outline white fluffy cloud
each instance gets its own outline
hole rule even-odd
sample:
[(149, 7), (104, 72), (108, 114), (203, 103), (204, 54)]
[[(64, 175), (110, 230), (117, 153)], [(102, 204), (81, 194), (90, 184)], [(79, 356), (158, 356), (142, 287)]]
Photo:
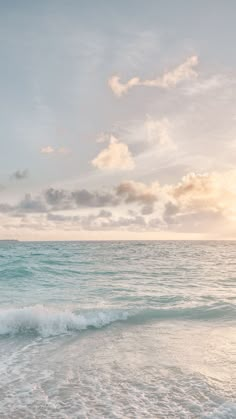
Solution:
[(230, 170), (222, 172), (215, 172), (200, 174), (190, 173), (182, 178), (181, 182), (176, 185), (170, 187), (168, 191), (182, 211), (188, 210), (189, 211), (207, 211), (218, 212), (227, 217), (235, 219), (236, 217), (236, 170)]
[(106, 148), (99, 153), (97, 157), (92, 160), (92, 165), (100, 169), (109, 169), (130, 170), (134, 169), (135, 165), (132, 155), (127, 145), (121, 142), (113, 136), (110, 137), (110, 142), (107, 148)]
[(145, 218), (147, 230), (158, 229), (177, 231), (182, 231), (190, 233), (196, 231), (200, 233), (213, 234), (224, 234), (224, 229), (230, 230), (231, 226), (233, 236), (235, 235), (236, 207), (236, 170), (226, 170), (228, 171), (205, 173), (189, 173), (178, 182), (170, 185), (166, 184), (162, 186), (157, 182), (148, 185), (133, 181), (122, 182), (117, 188), (117, 193), (120, 198), (123, 198), (125, 203), (134, 207), (141, 206), (141, 213)]
[(197, 73), (194, 69), (198, 63), (198, 56), (191, 56), (191, 57), (171, 71), (165, 73), (160, 77), (150, 80), (142, 80), (138, 77), (134, 77), (129, 80), (125, 83), (120, 83), (120, 77), (116, 75), (109, 79), (108, 83), (114, 94), (119, 97), (126, 93), (135, 86), (157, 87), (166, 89), (175, 86), (182, 81), (197, 77)]
[(149, 203), (161, 202), (171, 204), (171, 209), (175, 208), (174, 212), (182, 214), (204, 212), (220, 213), (225, 217), (231, 219), (236, 219), (236, 170), (229, 170), (220, 172), (215, 171), (210, 173), (189, 173), (182, 178), (180, 182), (173, 184), (160, 186), (157, 181), (149, 185), (133, 181), (124, 182), (119, 185), (117, 189), (118, 195), (124, 196), (127, 203), (138, 202), (145, 205)]

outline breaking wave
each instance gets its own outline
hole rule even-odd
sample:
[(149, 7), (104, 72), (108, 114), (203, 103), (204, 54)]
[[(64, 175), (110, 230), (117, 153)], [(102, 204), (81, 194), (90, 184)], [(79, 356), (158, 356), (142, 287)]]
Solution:
[(44, 337), (60, 335), (72, 331), (82, 331), (88, 329), (98, 329), (118, 321), (128, 321), (132, 324), (143, 323), (154, 320), (194, 320), (202, 320), (206, 321), (221, 318), (232, 320), (236, 318), (236, 309), (234, 305), (226, 304), (213, 304), (209, 306), (201, 306), (185, 308), (173, 308), (122, 310), (95, 310), (78, 312), (74, 312), (67, 310), (57, 310), (44, 306), (39, 305), (20, 308), (10, 308), (0, 310), (0, 335), (6, 335), (26, 333), (34, 333)]
[(29, 332), (38, 334), (45, 337), (50, 336), (54, 336), (66, 333), (70, 331), (81, 331), (90, 328), (100, 328), (116, 321), (121, 320), (126, 320), (128, 316), (128, 313), (119, 311), (95, 311), (85, 312), (77, 314), (70, 311), (61, 311), (37, 305), (23, 308), (15, 308), (3, 310), (0, 311), (0, 335), (16, 334)]

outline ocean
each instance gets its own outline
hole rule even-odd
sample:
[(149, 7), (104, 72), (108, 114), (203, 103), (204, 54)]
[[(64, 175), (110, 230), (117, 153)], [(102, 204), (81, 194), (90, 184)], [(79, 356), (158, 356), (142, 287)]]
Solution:
[(0, 418), (18, 419), (47, 418), (66, 419), (71, 418), (88, 419), (109, 418), (183, 418), (236, 418), (236, 242), (218, 241), (199, 242), (173, 241), (135, 242), (38, 242), (0, 243)]

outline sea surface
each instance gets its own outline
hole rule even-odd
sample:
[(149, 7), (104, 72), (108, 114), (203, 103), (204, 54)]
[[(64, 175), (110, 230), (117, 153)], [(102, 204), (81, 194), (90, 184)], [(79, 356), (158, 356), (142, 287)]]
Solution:
[(199, 418), (236, 418), (236, 242), (197, 242), (158, 241), (154, 242), (56, 242), (0, 243), (0, 418), (18, 419), (119, 418), (180, 418), (184, 419)]

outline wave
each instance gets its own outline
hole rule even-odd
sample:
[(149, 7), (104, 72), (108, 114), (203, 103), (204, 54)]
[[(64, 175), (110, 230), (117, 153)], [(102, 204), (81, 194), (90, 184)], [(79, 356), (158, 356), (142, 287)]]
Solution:
[(72, 331), (81, 331), (92, 328), (98, 329), (118, 321), (127, 321), (131, 324), (139, 324), (157, 320), (170, 320), (174, 321), (183, 320), (198, 320), (203, 321), (219, 319), (230, 320), (235, 320), (236, 310), (235, 306), (231, 304), (218, 304), (220, 303), (207, 306), (202, 306), (183, 308), (137, 309), (123, 310), (103, 310), (101, 311), (95, 310), (79, 312), (73, 312), (68, 310), (62, 311), (47, 307), (38, 305), (20, 308), (13, 308), (0, 310), (0, 335), (6, 335), (26, 333), (35, 333), (44, 337), (60, 335)]
[(85, 312), (78, 314), (67, 310), (65, 311), (60, 311), (38, 305), (29, 307), (0, 310), (0, 335), (6, 335), (24, 333), (35, 333), (44, 337), (60, 335), (72, 331), (82, 331), (91, 328), (101, 328), (109, 324), (119, 320), (126, 320), (128, 316), (128, 313), (124, 311), (113, 310), (107, 311), (95, 311)]
[(141, 311), (135, 313), (135, 316), (131, 316), (131, 322), (137, 322), (146, 321), (154, 319), (163, 320), (195, 320), (204, 321), (222, 319), (228, 320), (232, 320), (236, 319), (236, 306), (232, 304), (220, 303), (214, 303), (216, 304), (187, 307), (174, 307), (170, 308), (150, 309)]

